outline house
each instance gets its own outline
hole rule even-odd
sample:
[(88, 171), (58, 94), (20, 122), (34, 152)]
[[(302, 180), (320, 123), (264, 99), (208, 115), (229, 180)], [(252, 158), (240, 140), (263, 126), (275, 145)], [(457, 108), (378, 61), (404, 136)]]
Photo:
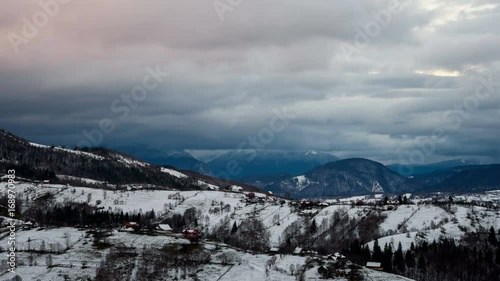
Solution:
[(337, 259), (341, 260), (345, 260), (347, 259), (346, 256), (343, 255), (337, 252), (333, 255), (337, 257)]
[(196, 229), (184, 229), (182, 232), (183, 237), (190, 240), (191, 242), (195, 242), (199, 240), (201, 236), (201, 233)]
[(157, 230), (164, 232), (171, 232), (174, 230), (169, 226), (171, 225), (165, 224), (158, 224), (156, 227)]
[(252, 204), (256, 204), (259, 203), (259, 198), (254, 198), (256, 197), (250, 199), (249, 197), (246, 201), (246, 203)]
[(312, 201), (307, 200), (303, 200), (302, 202), (301, 200), (300, 207), (302, 209), (312, 209), (313, 205), (314, 205)]
[(327, 256), (327, 259), (335, 261), (345, 261), (348, 259), (345, 256), (337, 252), (331, 255)]
[(383, 267), (382, 269), (381, 264), (380, 262), (367, 262), (366, 267), (367, 268), (374, 270), (381, 271), (383, 271)]
[(247, 194), (246, 195), (248, 199), (252, 199), (256, 197), (254, 196), (256, 196), (254, 192), (251, 192)]
[(304, 249), (304, 248), (297, 247), (293, 252), (294, 255), (306, 256), (313, 256), (319, 254), (316, 251)]
[(275, 247), (271, 248), (270, 247), (269, 253), (274, 254), (278, 253), (279, 252), (279, 248)]
[(402, 203), (398, 200), (389, 199), (387, 202), (388, 205), (399, 205)]
[(230, 191), (236, 192), (240, 192), (244, 189), (242, 187), (234, 185), (230, 186)]
[(26, 229), (31, 229), (35, 227), (35, 224), (33, 222), (29, 221), (25, 222), (24, 222), (22, 226), (23, 229), (28, 230)]
[(302, 253), (303, 248), (297, 247), (296, 247), (293, 252), (293, 254), (298, 255)]
[(124, 227), (125, 230), (130, 230), (137, 231), (141, 229), (141, 227), (139, 223), (135, 222), (129, 222), (125, 224)]

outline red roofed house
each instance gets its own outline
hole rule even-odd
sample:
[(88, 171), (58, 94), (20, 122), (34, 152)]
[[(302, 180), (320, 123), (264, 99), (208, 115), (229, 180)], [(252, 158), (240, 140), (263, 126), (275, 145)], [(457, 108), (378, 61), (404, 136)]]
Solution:
[(125, 224), (124, 228), (127, 229), (131, 229), (135, 231), (140, 230), (141, 227), (140, 226), (137, 222), (129, 222)]
[(201, 235), (201, 233), (196, 229), (184, 229), (182, 232), (183, 237), (188, 239), (191, 241), (197, 241), (200, 239)]

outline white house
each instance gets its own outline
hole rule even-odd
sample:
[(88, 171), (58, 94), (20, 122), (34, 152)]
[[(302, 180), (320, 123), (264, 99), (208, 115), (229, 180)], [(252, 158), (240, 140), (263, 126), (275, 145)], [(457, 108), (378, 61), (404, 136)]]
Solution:
[(230, 185), (230, 190), (234, 192), (240, 192), (244, 189), (242, 187), (234, 185), (232, 185), (231, 187)]

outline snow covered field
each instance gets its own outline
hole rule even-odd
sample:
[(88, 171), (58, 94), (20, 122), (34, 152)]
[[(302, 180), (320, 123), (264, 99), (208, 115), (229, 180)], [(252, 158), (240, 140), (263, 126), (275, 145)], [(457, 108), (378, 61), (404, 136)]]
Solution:
[[(20, 247), (17, 253), (18, 264), (15, 273), (25, 280), (41, 281), (76, 280), (92, 280), (100, 263), (110, 249), (97, 249), (92, 246), (92, 239), (85, 231), (72, 228), (59, 228), (42, 230), (36, 229), (25, 231), (20, 231), (16, 237)], [(301, 268), (306, 262), (306, 257), (288, 255), (276, 256), (276, 261), (266, 276), (266, 265), (270, 259), (270, 255), (244, 253), (221, 245), (217, 248), (208, 242), (202, 246), (212, 252), (212, 262), (203, 266), (203, 270), (198, 273), (198, 280), (210, 280), (231, 281), (235, 280), (248, 281), (261, 280), (296, 281), (296, 276), (291, 275), (290, 267)], [(122, 232), (114, 232), (109, 240), (112, 245), (122, 245), (134, 248), (139, 254), (144, 247), (161, 247), (168, 244), (189, 244), (187, 240), (170, 236), (153, 236), (139, 235)], [(372, 280), (385, 280), (389, 281), (408, 280), (399, 276), (363, 269), (363, 274)], [(306, 280), (320, 280), (316, 268), (305, 271)], [(39, 250), (43, 242), (47, 250), (61, 251), (52, 254), (34, 252), (30, 254), (29, 250)], [(10, 280), (16, 275), (10, 272), (0, 273), (0, 280), (5, 281)], [(219, 264), (222, 255), (231, 257), (230, 263), (226, 265)], [(1, 239), (0, 243), (5, 244), (7, 239)], [(51, 260), (49, 268), (48, 263), (49, 255)], [(188, 277), (186, 280), (195, 280)]]
[[(50, 194), (54, 203), (85, 203), (114, 212), (144, 213), (154, 210), (159, 217), (182, 213), (191, 208), (195, 208), (199, 217), (199, 226), (204, 232), (220, 224), (226, 224), (230, 227), (234, 223), (239, 224), (250, 217), (255, 216), (270, 233), (269, 247), (278, 247), (283, 241), (283, 232), (293, 223), (302, 220), (304, 215), (309, 216), (308, 220), (315, 220), (320, 230), (330, 227), (332, 217), (335, 212), (353, 218), (361, 218), (371, 211), (379, 212), (385, 217), (378, 230), (383, 237), (378, 240), (379, 244), (392, 243), (394, 248), (401, 242), (404, 250), (414, 243), (425, 240), (431, 242), (442, 237), (460, 239), (466, 232), (483, 230), (491, 227), (500, 228), (500, 213), (492, 209), (477, 206), (417, 204), (396, 206), (394, 210), (388, 210), (371, 206), (356, 206), (351, 204), (362, 198), (352, 198), (336, 201), (335, 205), (325, 206), (299, 213), (287, 201), (283, 204), (262, 194), (256, 194), (256, 198), (263, 198), (261, 203), (250, 204), (246, 202), (247, 194), (240, 192), (206, 191), (176, 191), (135, 189), (118, 191), (50, 184), (17, 183), (16, 188), (17, 198), (22, 200), (25, 207), (42, 196)], [(98, 266), (110, 249), (98, 249), (92, 245), (92, 237), (86, 231), (73, 228), (55, 228), (53, 229), (41, 229), (19, 230), (16, 234), (18, 253), (18, 271), (24, 280), (64, 280), (64, 276), (71, 276), (72, 280), (85, 280), (79, 278), (94, 277)], [(215, 247), (213, 242), (203, 242), (203, 247), (211, 249), (215, 261), (219, 255), (226, 252), (234, 256), (234, 265), (206, 264), (198, 276), (204, 280), (265, 280), (296, 280), (289, 273), (290, 264), (303, 265), (306, 258), (288, 255), (278, 258), (267, 278), (265, 268), (270, 256), (245, 253), (229, 247)], [(139, 252), (144, 246), (158, 248), (170, 244), (185, 244), (190, 243), (177, 234), (150, 236), (115, 231), (107, 240), (111, 245), (121, 245), (134, 248)], [(491, 202), (500, 198), (500, 192), (490, 192), (485, 194), (463, 196), (462, 200)], [(373, 280), (409, 280), (396, 276), (392, 276), (382, 273), (363, 270)], [(51, 251), (51, 267), (47, 267), (47, 253), (31, 252), (42, 248)], [(306, 272), (311, 281), (319, 278), (317, 268)], [(4, 250), (8, 239), (3, 235), (0, 240), (0, 247)], [(0, 275), (0, 280), (8, 280), (13, 277), (7, 273)], [(4, 191), (7, 183), (1, 182), (0, 191)], [(372, 248), (374, 240), (367, 244)], [(418, 202), (427, 202), (423, 198)]]

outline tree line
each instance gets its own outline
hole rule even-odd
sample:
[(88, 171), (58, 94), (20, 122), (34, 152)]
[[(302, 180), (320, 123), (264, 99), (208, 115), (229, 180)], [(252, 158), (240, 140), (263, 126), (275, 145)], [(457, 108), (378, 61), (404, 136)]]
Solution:
[(369, 261), (380, 262), (384, 271), (401, 275), (417, 280), (436, 281), (483, 281), (500, 280), (500, 244), (498, 240), (498, 234), (492, 226), (487, 233), (469, 233), (459, 242), (452, 239), (442, 238), (431, 243), (424, 241), (415, 245), (413, 242), (408, 250), (404, 251), (400, 242), (395, 249), (391, 244), (385, 244), (382, 248), (376, 239), (372, 251), (357, 240), (353, 242), (341, 252), (355, 263), (364, 264)]

